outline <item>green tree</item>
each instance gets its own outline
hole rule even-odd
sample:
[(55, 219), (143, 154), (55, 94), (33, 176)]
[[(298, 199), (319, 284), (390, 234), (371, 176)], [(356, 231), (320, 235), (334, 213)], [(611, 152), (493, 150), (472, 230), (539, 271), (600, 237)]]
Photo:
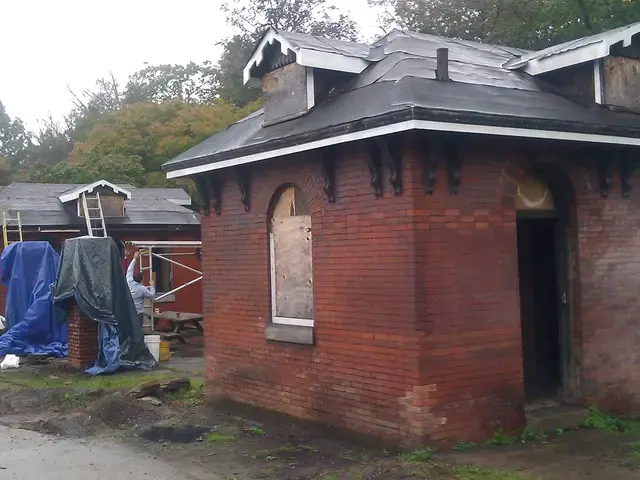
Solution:
[(239, 119), (243, 112), (223, 102), (207, 106), (192, 105), (184, 102), (172, 101), (160, 103), (141, 103), (125, 106), (116, 111), (105, 114), (96, 125), (77, 142), (68, 158), (71, 164), (81, 163), (83, 159), (105, 157), (111, 155), (130, 157), (139, 157), (143, 168), (148, 172), (160, 171), (163, 163), (209, 137)]
[(183, 65), (172, 65), (168, 64), (156, 65), (150, 65), (136, 72), (130, 76), (125, 90), (125, 102), (129, 104), (140, 102), (153, 102), (157, 103), (175, 100), (199, 104), (213, 104), (216, 99), (216, 69), (209, 61), (198, 64), (193, 62)]
[(7, 113), (4, 105), (0, 101), (0, 156), (6, 160), (12, 168), (15, 168), (24, 162), (27, 156), (27, 151), (31, 144), (31, 138), (22, 121), (18, 118), (11, 119)]
[(140, 162), (140, 158), (134, 156), (130, 157), (115, 155), (98, 156), (90, 155), (75, 165), (63, 162), (53, 165), (37, 164), (22, 171), (21, 180), (28, 182), (86, 184), (103, 179), (115, 183), (129, 183), (139, 186), (143, 186), (146, 173)]
[(234, 35), (222, 43), (223, 53), (218, 64), (218, 93), (223, 100), (241, 107), (257, 99), (261, 92), (260, 88), (243, 85), (242, 72), (256, 43), (267, 28), (271, 26), (283, 31), (306, 33), (331, 38), (355, 41), (358, 37), (358, 26), (352, 19), (325, 0), (242, 0), (238, 1), (225, 1), (221, 8), (227, 15), (227, 21), (234, 31)]
[(50, 116), (42, 121), (38, 132), (33, 134), (31, 144), (28, 148), (26, 162), (28, 164), (40, 163), (50, 165), (57, 163), (66, 159), (73, 147), (73, 143), (70, 134), (69, 130), (61, 126), (62, 125)]
[(530, 49), (540, 49), (569, 40), (625, 25), (640, 20), (640, 1), (635, 0), (431, 0), (369, 0), (370, 4), (385, 7), (381, 23), (387, 28), (397, 27), (418, 32)]

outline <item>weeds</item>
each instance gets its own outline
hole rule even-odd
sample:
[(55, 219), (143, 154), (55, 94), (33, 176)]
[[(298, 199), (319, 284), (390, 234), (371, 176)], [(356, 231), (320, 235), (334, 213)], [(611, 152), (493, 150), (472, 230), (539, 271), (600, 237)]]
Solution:
[(520, 438), (523, 443), (530, 442), (545, 442), (548, 438), (545, 433), (541, 431), (535, 432), (529, 428), (525, 428), (521, 433)]
[(414, 462), (428, 462), (432, 460), (433, 456), (434, 449), (428, 447), (424, 447), (424, 448), (410, 452), (404, 453), (399, 455), (399, 459), (405, 462), (413, 463)]
[(206, 435), (205, 438), (206, 443), (210, 444), (219, 443), (229, 443), (235, 441), (236, 438), (235, 435), (224, 434), (213, 432)]
[(452, 449), (456, 451), (467, 451), (477, 447), (477, 444), (472, 442), (460, 442), (453, 445)]
[(253, 426), (245, 429), (245, 433), (246, 432), (252, 435), (258, 436), (262, 436), (266, 435), (266, 432), (261, 428), (257, 426)]
[(490, 441), (490, 445), (509, 445), (513, 444), (517, 441), (516, 437), (506, 434), (500, 430), (495, 432), (492, 437)]
[(512, 472), (501, 470), (465, 466), (463, 467), (455, 467), (451, 469), (451, 473), (456, 480), (532, 480), (532, 478), (528, 476), (523, 476)]
[(615, 416), (605, 414), (595, 407), (590, 407), (589, 411), (589, 415), (585, 423), (586, 427), (618, 433), (640, 434), (640, 422), (637, 420), (624, 420)]

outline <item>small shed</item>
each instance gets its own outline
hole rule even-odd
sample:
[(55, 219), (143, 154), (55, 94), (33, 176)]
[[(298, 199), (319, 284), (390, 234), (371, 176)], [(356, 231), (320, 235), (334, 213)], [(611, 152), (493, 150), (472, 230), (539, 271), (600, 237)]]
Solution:
[[(7, 218), (16, 219), (19, 213), (22, 229), (23, 240), (46, 240), (59, 252), (65, 239), (87, 235), (87, 228), (82, 206), (82, 195), (100, 194), (107, 232), (118, 244), (123, 258), (123, 268), (127, 267), (132, 257), (127, 254), (126, 243), (130, 241), (200, 241), (200, 214), (191, 210), (192, 200), (186, 191), (180, 188), (138, 188), (131, 185), (115, 185), (103, 179), (87, 185), (27, 183), (16, 183), (0, 188), (0, 213), (4, 213)], [(156, 288), (159, 294), (171, 291), (174, 287), (191, 279), (190, 273), (181, 268), (174, 268), (170, 262), (157, 261), (154, 270)], [(202, 312), (202, 292), (200, 283), (190, 288), (182, 290), (166, 298), (161, 306), (168, 310)], [(199, 265), (195, 256), (191, 255), (183, 258), (199, 269)], [(4, 311), (4, 286), (0, 286), (0, 311)]]

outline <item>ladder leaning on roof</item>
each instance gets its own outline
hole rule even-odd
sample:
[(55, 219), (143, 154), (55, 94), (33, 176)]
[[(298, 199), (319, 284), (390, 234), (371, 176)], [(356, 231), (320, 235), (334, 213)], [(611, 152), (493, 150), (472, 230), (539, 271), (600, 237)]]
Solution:
[[(7, 217), (7, 213), (4, 211), (2, 215), (3, 219), (3, 238), (4, 248), (13, 243), (22, 242), (23, 240), (22, 227), (20, 213), (18, 212), (16, 218), (11, 218)], [(18, 235), (17, 240), (11, 240), (8, 233), (17, 233)]]
[(107, 232), (99, 192), (96, 192), (96, 196), (87, 197), (86, 192), (82, 192), (82, 206), (89, 236), (94, 237), (107, 237)]

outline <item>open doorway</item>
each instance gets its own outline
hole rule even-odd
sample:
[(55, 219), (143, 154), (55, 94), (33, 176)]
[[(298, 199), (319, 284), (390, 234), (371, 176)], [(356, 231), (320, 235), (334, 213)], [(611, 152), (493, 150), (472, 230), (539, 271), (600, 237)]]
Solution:
[(558, 273), (558, 219), (551, 216), (533, 216), (519, 212), (517, 223), (519, 276), (521, 310), (522, 344), (525, 394), (527, 402), (560, 397), (562, 385), (561, 324), (561, 315), (558, 293), (559, 278)]

